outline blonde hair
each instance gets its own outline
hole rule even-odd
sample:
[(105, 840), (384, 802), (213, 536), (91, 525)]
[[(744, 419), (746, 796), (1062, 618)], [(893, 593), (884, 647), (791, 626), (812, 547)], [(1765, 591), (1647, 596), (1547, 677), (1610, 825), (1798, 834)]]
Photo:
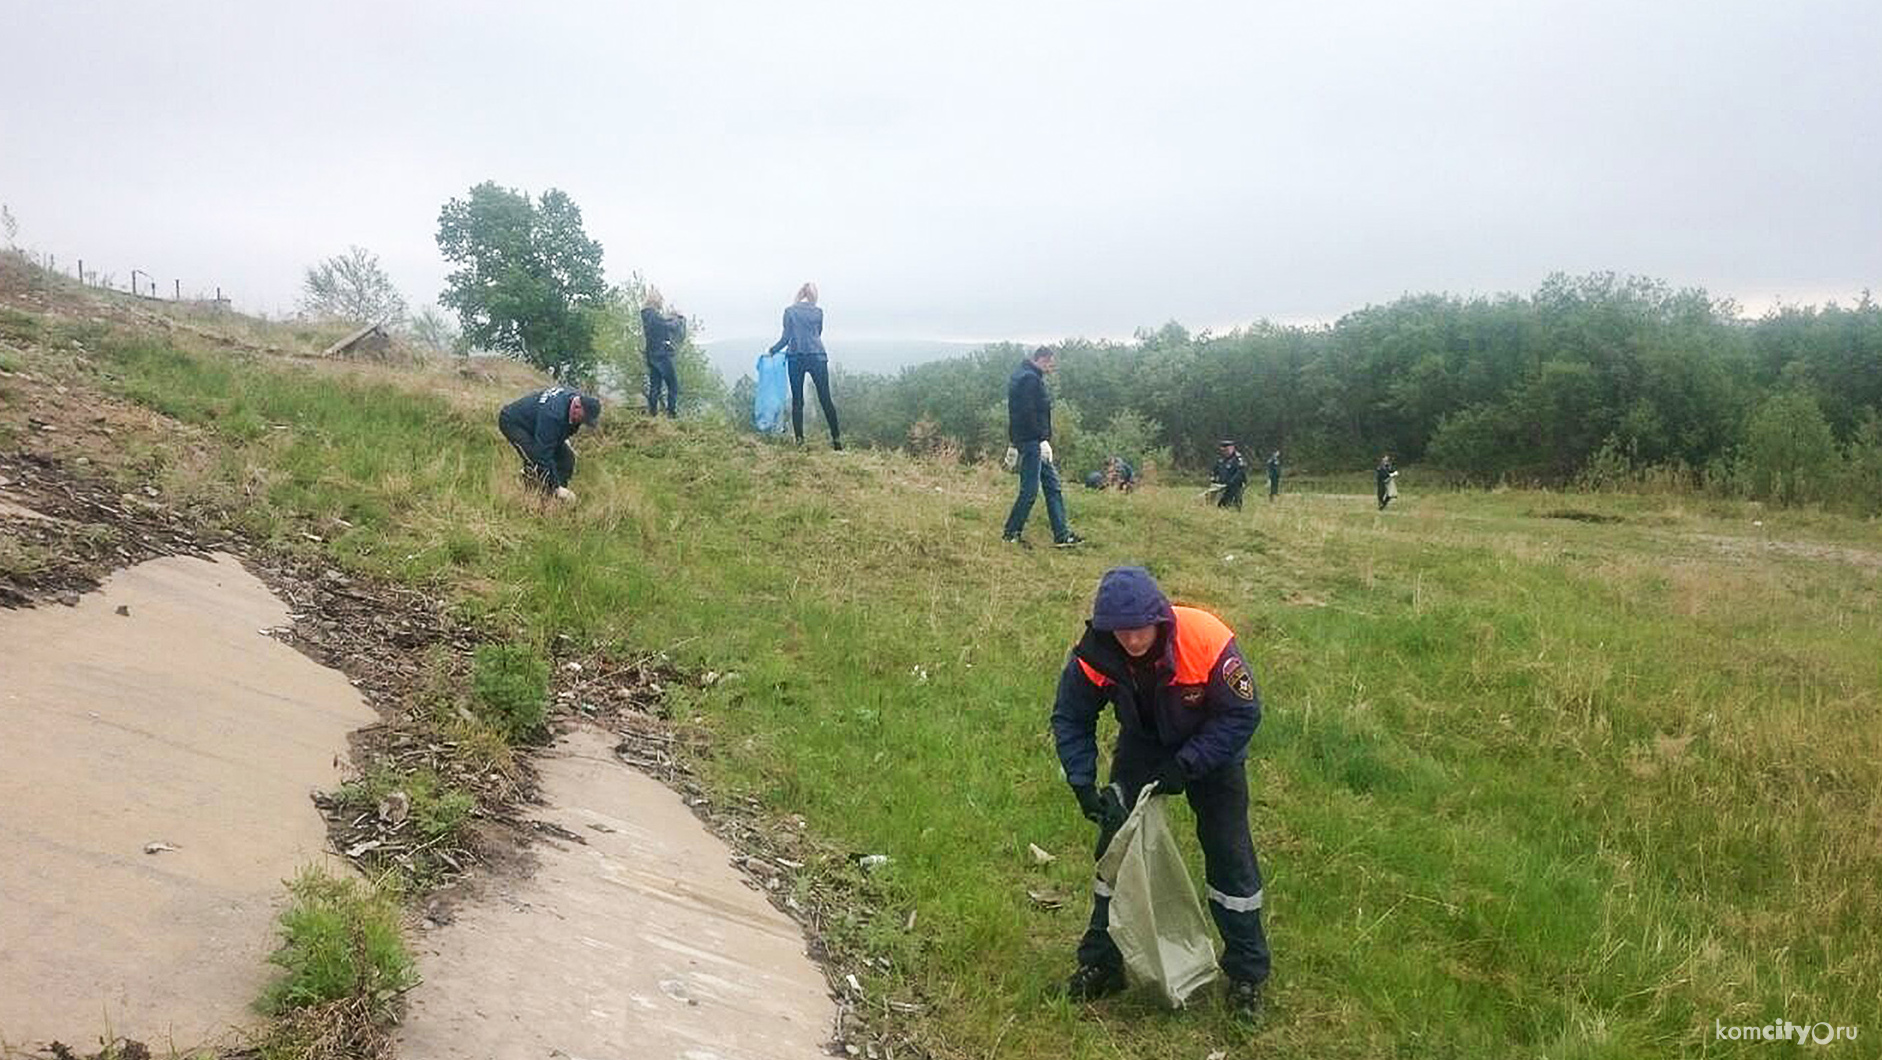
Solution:
[(812, 305), (816, 305), (818, 301), (818, 288), (814, 282), (805, 282), (799, 289), (796, 296), (796, 302), (807, 302)]
[(657, 288), (649, 287), (645, 293), (644, 300), (645, 305), (654, 309), (659, 310), (666, 308), (663, 295)]

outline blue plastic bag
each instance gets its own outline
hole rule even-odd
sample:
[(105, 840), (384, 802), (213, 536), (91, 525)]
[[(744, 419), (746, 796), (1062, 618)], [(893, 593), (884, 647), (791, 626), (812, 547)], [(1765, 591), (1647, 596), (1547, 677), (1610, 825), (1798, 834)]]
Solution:
[(756, 389), (754, 402), (753, 423), (756, 430), (762, 433), (779, 433), (786, 429), (787, 421), (786, 413), (789, 405), (789, 384), (787, 374), (786, 356), (782, 353), (770, 353), (758, 357), (756, 363)]

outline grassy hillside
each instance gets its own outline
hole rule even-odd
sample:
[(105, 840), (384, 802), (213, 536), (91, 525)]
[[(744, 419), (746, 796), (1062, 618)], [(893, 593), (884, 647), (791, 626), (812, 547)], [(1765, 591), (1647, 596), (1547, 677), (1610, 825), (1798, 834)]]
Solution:
[[(1882, 661), (1882, 534), (1873, 523), (1676, 500), (1508, 492), (1408, 495), (1384, 516), (1365, 494), (1292, 495), (1238, 514), (1199, 508), (1184, 488), (1070, 497), (1074, 526), (1094, 543), (1080, 552), (1014, 551), (998, 541), (1011, 481), (993, 471), (766, 443), (713, 424), (652, 422), (612, 409), (599, 436), (579, 439), (578, 509), (541, 515), (526, 500), (492, 421), (509, 391), (445, 375), (300, 363), (243, 351), (190, 350), (132, 330), (91, 326), (67, 371), (202, 430), (201, 441), (141, 453), (172, 492), (240, 498), (242, 521), (258, 534), (305, 540), (350, 565), (433, 586), (528, 641), (564, 634), (727, 674), (710, 688), (678, 691), (677, 713), (710, 738), (709, 779), (854, 850), (891, 855), (881, 920), (855, 927), (882, 963), (862, 979), (871, 997), (920, 998), (920, 1032), (937, 1056), (1363, 1057), (1737, 1055), (1712, 1037), (1714, 1021), (1871, 1024), (1881, 995)], [(1239, 633), (1267, 705), (1249, 764), (1276, 966), (1267, 1021), (1247, 1035), (1215, 1008), (1166, 1015), (1139, 998), (1078, 1007), (1055, 996), (1085, 917), (1092, 833), (1062, 783), (1046, 726), (1054, 680), (1104, 568), (1144, 562), (1178, 600), (1216, 609)], [(1037, 867), (1028, 842), (1059, 855)], [(1067, 898), (1048, 909), (1027, 892)]]

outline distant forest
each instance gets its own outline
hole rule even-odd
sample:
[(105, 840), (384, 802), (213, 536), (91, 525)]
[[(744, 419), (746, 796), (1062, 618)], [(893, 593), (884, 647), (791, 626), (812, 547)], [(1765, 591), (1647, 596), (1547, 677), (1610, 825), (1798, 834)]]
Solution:
[[(1278, 447), (1290, 469), (1331, 472), (1367, 469), (1384, 452), (1459, 482), (1695, 489), (1786, 503), (1820, 503), (1867, 512), (1882, 510), (1882, 309), (1865, 293), (1854, 306), (1784, 307), (1747, 322), (1734, 303), (1646, 278), (1553, 275), (1532, 294), (1469, 298), (1421, 294), (1350, 313), (1330, 326), (1257, 325), (1225, 334), (1192, 333), (1174, 322), (1127, 343), (1064, 341), (1053, 386), (1060, 464), (1079, 475), (1113, 451), (1168, 472), (1206, 468), (1218, 438), (1237, 438), (1253, 462)], [(1005, 379), (1027, 349), (1004, 344), (885, 376), (842, 373), (836, 386), (846, 436), (878, 445), (951, 452), (971, 461), (1005, 449)]]

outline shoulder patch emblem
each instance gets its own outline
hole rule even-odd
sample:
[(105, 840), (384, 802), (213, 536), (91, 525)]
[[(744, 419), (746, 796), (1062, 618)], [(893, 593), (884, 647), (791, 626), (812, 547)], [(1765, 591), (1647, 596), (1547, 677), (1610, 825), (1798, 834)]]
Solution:
[(1240, 656), (1232, 656), (1223, 663), (1221, 675), (1225, 683), (1237, 697), (1247, 701), (1253, 701), (1256, 696), (1252, 676)]

